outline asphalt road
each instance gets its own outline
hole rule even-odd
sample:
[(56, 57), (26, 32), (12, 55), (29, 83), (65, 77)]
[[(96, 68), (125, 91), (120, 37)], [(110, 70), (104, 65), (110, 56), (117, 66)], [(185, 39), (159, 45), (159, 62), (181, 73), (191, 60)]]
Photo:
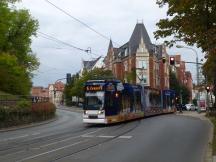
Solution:
[(3, 162), (23, 161), (28, 162), (43, 162), (52, 161), (75, 162), (145, 162), (202, 162), (204, 158), (205, 152), (207, 146), (209, 127), (208, 123), (199, 119), (183, 116), (179, 116), (174, 114), (164, 115), (108, 126), (94, 125), (87, 125), (82, 123), (82, 118), (80, 113), (73, 112), (62, 110), (58, 110), (58, 120), (51, 123), (34, 127), (12, 131), (0, 133), (0, 161)]

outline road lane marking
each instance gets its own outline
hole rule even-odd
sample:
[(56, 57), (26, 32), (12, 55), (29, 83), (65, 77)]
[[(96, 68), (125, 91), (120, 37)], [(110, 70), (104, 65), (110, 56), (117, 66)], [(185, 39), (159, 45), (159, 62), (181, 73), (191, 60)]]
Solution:
[(101, 135), (96, 137), (103, 138), (115, 138), (117, 136), (107, 136)]
[(92, 138), (96, 136), (91, 135), (82, 135), (81, 137), (88, 138)]
[(90, 135), (83, 135), (80, 137), (87, 138), (115, 138), (126, 139), (130, 139), (133, 137), (131, 136), (117, 136), (103, 135), (96, 136)]
[(132, 136), (120, 136), (117, 138), (128, 139), (132, 138)]
[(33, 133), (32, 136), (40, 135), (42, 133), (37, 132), (39, 133), (35, 132), (37, 133)]
[(67, 141), (69, 141), (69, 140), (81, 137), (94, 137), (91, 135), (90, 134), (96, 133), (98, 131), (104, 129), (102, 128), (103, 129), (98, 129), (94, 131), (87, 133), (86, 133), (82, 135), (71, 137), (61, 140), (54, 142), (44, 145), (38, 146), (41, 148), (42, 148), (56, 144)]
[(82, 136), (83, 136), (95, 133), (101, 130), (106, 129), (104, 128), (100, 128), (102, 129), (98, 129), (94, 131), (87, 133), (83, 134)]
[(79, 141), (75, 143), (68, 145), (66, 145), (66, 146), (55, 149), (42, 153), (32, 156), (28, 157), (25, 158), (17, 161), (15, 162), (20, 162), (29, 160), (34, 158), (48, 154), (54, 152), (67, 148), (72, 147), (70, 146), (74, 146), (81, 143), (85, 142), (86, 140), (82, 141)]

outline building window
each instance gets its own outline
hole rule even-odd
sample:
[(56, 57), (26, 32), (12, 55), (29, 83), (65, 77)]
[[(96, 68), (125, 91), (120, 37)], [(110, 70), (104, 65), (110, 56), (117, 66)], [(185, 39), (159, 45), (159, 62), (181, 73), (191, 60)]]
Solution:
[(141, 60), (139, 60), (138, 64), (138, 68), (148, 69), (147, 68), (147, 61)]
[(147, 82), (147, 76), (145, 74), (143, 77), (143, 83), (146, 84)]
[(128, 63), (126, 62), (124, 62), (124, 67), (125, 71), (128, 71)]
[(126, 47), (125, 52), (125, 56), (128, 56), (128, 52)]

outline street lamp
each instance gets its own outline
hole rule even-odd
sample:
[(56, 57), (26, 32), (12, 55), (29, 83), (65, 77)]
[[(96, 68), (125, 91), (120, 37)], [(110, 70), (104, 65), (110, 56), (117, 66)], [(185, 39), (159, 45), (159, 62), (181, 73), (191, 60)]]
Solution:
[[(190, 47), (188, 47), (180, 45), (176, 45), (177, 48), (183, 48), (192, 50), (196, 55), (196, 70), (197, 76), (196, 74), (197, 80), (197, 87), (199, 84), (199, 70), (198, 63), (199, 65), (198, 60), (198, 54), (196, 50)], [(198, 102), (200, 97), (199, 96), (199, 89), (198, 92), (197, 98)], [(199, 108), (199, 102), (198, 104), (198, 110)]]
[(198, 54), (196, 50), (190, 47), (186, 47), (181, 45), (176, 45), (177, 48), (184, 48), (192, 50), (196, 55), (196, 67), (197, 77), (196, 75), (197, 79), (197, 85), (199, 85), (199, 70), (198, 63), (199, 65), (198, 60)]

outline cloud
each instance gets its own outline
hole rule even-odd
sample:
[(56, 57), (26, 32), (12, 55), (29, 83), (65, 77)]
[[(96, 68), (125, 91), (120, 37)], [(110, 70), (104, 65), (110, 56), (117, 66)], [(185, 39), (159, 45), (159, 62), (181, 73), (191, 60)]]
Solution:
[[(156, 1), (138, 0), (108, 0), (72, 0), (48, 0), (51, 2), (68, 12), (68, 13), (84, 22), (107, 37), (111, 37), (113, 41), (121, 45), (128, 41), (138, 20), (143, 21), (150, 36), (152, 42), (156, 42), (153, 33), (156, 29), (156, 24), (161, 18), (165, 18), (167, 8), (165, 7), (161, 9), (156, 5)], [(100, 55), (105, 55), (107, 51), (109, 41), (103, 38), (68, 16), (64, 14), (49, 4), (44, 0), (22, 0), (22, 2), (16, 5), (20, 8), (24, 8), (28, 9), (34, 18), (38, 19), (40, 26), (39, 31), (43, 32), (68, 43), (84, 49), (91, 47), (92, 51)], [(40, 60), (41, 66), (33, 80), (34, 84), (46, 86), (50, 83), (52, 83), (56, 80), (65, 76), (67, 72), (76, 73), (81, 67), (81, 60), (83, 59), (87, 60), (96, 57), (74, 49), (73, 48), (50, 41), (39, 36), (33, 39), (32, 49)], [(172, 48), (174, 49), (168, 50), (171, 54), (176, 52), (183, 53), (183, 58), (188, 60), (188, 58), (194, 61), (194, 57), (191, 51)], [(163, 41), (159, 40), (158, 43)]]

